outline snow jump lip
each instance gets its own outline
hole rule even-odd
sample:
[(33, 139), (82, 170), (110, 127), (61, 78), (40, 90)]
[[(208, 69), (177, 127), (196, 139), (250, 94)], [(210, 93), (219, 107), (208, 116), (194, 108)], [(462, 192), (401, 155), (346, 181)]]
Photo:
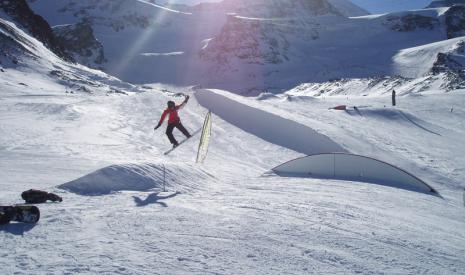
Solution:
[(292, 160), (271, 169), (276, 175), (286, 177), (300, 177), (342, 180), (371, 183), (375, 184), (388, 186), (422, 193), (435, 195), (440, 197), (440, 194), (433, 188), (422, 180), (408, 172), (398, 167), (383, 161), (373, 158), (365, 156), (346, 153), (324, 153), (320, 154), (316, 154), (303, 157)]

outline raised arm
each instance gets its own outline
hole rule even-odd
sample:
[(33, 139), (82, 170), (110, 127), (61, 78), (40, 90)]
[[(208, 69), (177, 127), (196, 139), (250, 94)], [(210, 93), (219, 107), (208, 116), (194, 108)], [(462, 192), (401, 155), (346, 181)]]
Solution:
[(181, 104), (176, 106), (176, 110), (182, 109), (187, 103), (189, 99), (189, 95), (185, 95), (185, 99), (184, 100)]

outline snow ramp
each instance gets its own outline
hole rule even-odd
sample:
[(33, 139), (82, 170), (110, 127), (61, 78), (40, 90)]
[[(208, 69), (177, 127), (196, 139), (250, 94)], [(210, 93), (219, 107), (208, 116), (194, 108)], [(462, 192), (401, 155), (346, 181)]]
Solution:
[(272, 169), (274, 173), (280, 176), (299, 177), (307, 177), (325, 179), (332, 179), (372, 183), (383, 185), (424, 193), (439, 195), (437, 191), (420, 179), (400, 168), (385, 162), (373, 158), (357, 155), (345, 153), (328, 153), (322, 154), (312, 155), (292, 160)]
[(199, 184), (212, 177), (212, 176), (195, 167), (187, 165), (173, 165), (139, 164), (120, 164), (105, 167), (91, 173), (80, 178), (58, 186), (58, 188), (66, 190), (80, 195), (95, 196), (104, 195), (120, 191), (149, 191), (163, 188), (164, 181), (166, 187), (178, 191), (189, 192), (195, 189), (199, 189)]
[(197, 90), (195, 96), (200, 105), (204, 107), (227, 122), (266, 141), (295, 151), (306, 155), (333, 152), (347, 152), (344, 148), (329, 138), (304, 125), (268, 112), (247, 105), (230, 98), (219, 91), (211, 90)]

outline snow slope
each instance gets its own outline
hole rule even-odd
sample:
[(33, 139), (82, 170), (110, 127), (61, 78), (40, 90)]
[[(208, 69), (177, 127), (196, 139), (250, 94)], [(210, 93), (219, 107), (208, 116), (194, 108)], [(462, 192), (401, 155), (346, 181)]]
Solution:
[[(87, 96), (50, 93), (46, 97), (27, 88), (29, 95), (19, 94), (2, 95), (1, 177), (4, 190), (0, 196), (2, 203), (18, 203), (20, 192), (29, 188), (39, 188), (56, 192), (65, 198), (63, 203), (41, 205), (43, 219), (35, 226), (12, 224), (1, 228), (2, 249), (1, 268), (4, 273), (26, 272), (123, 273), (301, 273), (378, 272), (407, 273), (412, 272), (463, 273), (464, 213), (457, 187), (463, 182), (463, 154), (459, 151), (443, 153), (441, 147), (431, 144), (435, 150), (423, 150), (417, 139), (434, 142), (435, 136), (408, 124), (372, 109), (363, 112), (365, 118), (349, 113), (335, 113), (324, 108), (340, 100), (314, 101), (310, 98), (287, 102), (285, 98), (241, 101), (260, 111), (291, 118), (297, 122), (322, 131), (349, 150), (374, 155), (407, 168), (439, 189), (445, 199), (387, 187), (352, 182), (271, 177), (261, 176), (267, 170), (301, 154), (265, 141), (266, 137), (246, 132), (215, 115), (213, 136), (209, 155), (204, 166), (193, 165), (197, 145), (195, 141), (187, 143), (165, 158), (161, 154), (169, 145), (163, 131), (153, 132), (152, 128), (161, 113), (160, 109), (173, 94), (165, 94), (156, 87), (151, 91), (123, 96)], [(449, 115), (434, 106), (435, 97), (406, 98), (404, 104), (416, 104), (419, 99), (430, 103), (421, 119), (432, 115), (451, 126), (460, 123), (461, 113)], [(186, 126), (191, 130), (200, 127), (206, 110), (193, 99), (181, 115)], [(443, 130), (442, 137), (457, 151), (459, 142), (450, 132)], [(163, 165), (167, 171), (167, 189), (173, 193), (161, 193)], [(77, 115), (69, 116), (68, 112), (55, 110), (58, 104), (74, 109)], [(62, 183), (75, 192), (81, 195), (55, 188)], [(463, 95), (457, 94), (443, 100), (463, 100)], [(378, 104), (383, 104), (384, 98), (371, 98)], [(190, 90), (169, 88), (174, 93)], [(213, 104), (221, 99), (213, 99), (202, 104)], [(264, 115), (262, 123), (273, 125)], [(405, 140), (406, 133), (416, 141)], [(356, 129), (359, 135), (347, 135)], [(223, 93), (229, 101), (236, 99)], [(360, 124), (360, 120), (369, 120), (368, 124)], [(380, 122), (385, 130), (379, 131)]]
[[(307, 96), (313, 91), (293, 90), (281, 95), (263, 94), (255, 98), (245, 98), (225, 91), (196, 89), (155, 84), (139, 87), (122, 82), (103, 73), (61, 61), (36, 40), (2, 19), (1, 29), (2, 44), (16, 55), (2, 57), (0, 76), (0, 152), (1, 204), (19, 203), (21, 191), (36, 188), (57, 193), (64, 198), (64, 202), (39, 205), (43, 216), (36, 225), (14, 223), (0, 227), (0, 274), (57, 273), (114, 273), (133, 274), (238, 273), (297, 274), (320, 273), (432, 273), (463, 274), (465, 270), (465, 214), (462, 199), (462, 191), (465, 178), (463, 136), (465, 132), (463, 104), (465, 95), (462, 89), (445, 94), (440, 90), (406, 94), (398, 98), (398, 108), (385, 107), (391, 99), (373, 91), (370, 96)], [(356, 182), (271, 176), (266, 172), (279, 164), (312, 151), (336, 149), (371, 156), (394, 164), (418, 176), (439, 191), (444, 198), (383, 186)], [(168, 100), (182, 101), (181, 93), (191, 94), (191, 101), (181, 112), (182, 123), (191, 131), (200, 129), (208, 107), (214, 112), (212, 135), (208, 158), (202, 166), (194, 164), (199, 139), (191, 139), (167, 156), (162, 154), (170, 146), (163, 130), (152, 131)], [(335, 111), (328, 108), (341, 104), (360, 106), (359, 110)], [(306, 135), (306, 139), (289, 140), (293, 133)], [(167, 192), (162, 192), (165, 180)]]

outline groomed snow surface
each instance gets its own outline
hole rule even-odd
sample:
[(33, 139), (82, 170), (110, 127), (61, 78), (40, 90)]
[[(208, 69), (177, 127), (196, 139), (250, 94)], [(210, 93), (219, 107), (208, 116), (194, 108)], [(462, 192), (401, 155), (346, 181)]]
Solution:
[[(65, 273), (154, 274), (214, 274), (403, 273), (464, 274), (465, 269), (465, 211), (461, 199), (465, 168), (463, 92), (402, 96), (397, 108), (387, 107), (390, 97), (312, 97), (301, 95), (263, 95), (258, 98), (245, 98), (222, 91), (152, 86), (127, 95), (66, 94), (49, 80), (37, 75), (18, 76), (3, 79), (5, 90), (0, 96), (0, 174), (2, 190), (0, 200), (2, 204), (20, 203), (20, 193), (30, 188), (42, 189), (59, 194), (65, 201), (40, 205), (42, 217), (37, 225), (13, 223), (0, 228), (0, 274)], [(444, 198), (376, 184), (346, 181), (281, 177), (267, 173), (275, 166), (310, 153), (321, 153), (328, 150), (345, 151), (377, 158), (405, 169), (434, 187)], [(162, 155), (170, 146), (163, 129), (152, 131), (168, 100), (182, 101), (179, 92), (191, 94), (191, 99), (181, 115), (184, 124), (191, 132), (199, 129), (209, 108), (213, 113), (212, 137), (207, 159), (203, 165), (194, 164), (199, 136), (187, 142), (167, 156)], [(340, 104), (370, 107), (337, 111), (328, 109)], [(14, 82), (36, 83), (32, 87)]]

